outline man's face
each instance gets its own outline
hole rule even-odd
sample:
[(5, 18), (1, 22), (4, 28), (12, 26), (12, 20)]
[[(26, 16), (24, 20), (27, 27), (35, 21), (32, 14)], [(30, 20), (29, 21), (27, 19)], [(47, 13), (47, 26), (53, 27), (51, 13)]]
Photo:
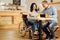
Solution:
[(48, 4), (44, 2), (43, 1), (42, 5), (45, 9), (46, 8)]

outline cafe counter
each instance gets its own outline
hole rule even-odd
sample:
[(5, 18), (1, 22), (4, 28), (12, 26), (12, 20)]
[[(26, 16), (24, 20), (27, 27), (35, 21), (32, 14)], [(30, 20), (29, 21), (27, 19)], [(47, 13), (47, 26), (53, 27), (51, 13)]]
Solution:
[(18, 10), (0, 10), (0, 28), (5, 28), (3, 29), (8, 28), (18, 28), (19, 23), (22, 21), (22, 14), (20, 14), (24, 11)]

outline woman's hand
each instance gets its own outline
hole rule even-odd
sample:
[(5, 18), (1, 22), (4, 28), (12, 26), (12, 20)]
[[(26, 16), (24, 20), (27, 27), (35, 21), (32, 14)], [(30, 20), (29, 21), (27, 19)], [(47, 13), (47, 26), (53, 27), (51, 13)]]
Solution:
[(37, 21), (39, 21), (39, 18), (36, 18)]

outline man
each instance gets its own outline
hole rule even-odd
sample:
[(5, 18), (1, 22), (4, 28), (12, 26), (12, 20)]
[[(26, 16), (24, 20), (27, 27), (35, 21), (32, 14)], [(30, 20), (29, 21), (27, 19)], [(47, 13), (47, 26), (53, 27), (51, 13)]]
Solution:
[[(42, 26), (44, 32), (46, 33), (46, 40), (50, 40), (48, 39), (53, 40), (54, 40), (54, 35), (55, 37), (54, 32), (54, 28), (57, 24), (58, 23), (57, 20), (57, 12), (55, 7), (49, 5), (47, 1), (43, 1), (42, 4), (45, 9), (40, 13), (43, 14), (48, 14), (50, 18), (54, 18), (54, 20), (49, 20), (43, 24), (43, 28)], [(49, 28), (50, 32), (48, 31), (47, 26)]]

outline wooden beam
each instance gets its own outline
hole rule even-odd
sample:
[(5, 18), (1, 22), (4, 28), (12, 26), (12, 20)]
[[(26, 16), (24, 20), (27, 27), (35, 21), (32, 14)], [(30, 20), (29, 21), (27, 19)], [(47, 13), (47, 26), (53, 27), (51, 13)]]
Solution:
[(51, 4), (60, 4), (60, 2), (50, 2), (52, 3), (48, 3)]

